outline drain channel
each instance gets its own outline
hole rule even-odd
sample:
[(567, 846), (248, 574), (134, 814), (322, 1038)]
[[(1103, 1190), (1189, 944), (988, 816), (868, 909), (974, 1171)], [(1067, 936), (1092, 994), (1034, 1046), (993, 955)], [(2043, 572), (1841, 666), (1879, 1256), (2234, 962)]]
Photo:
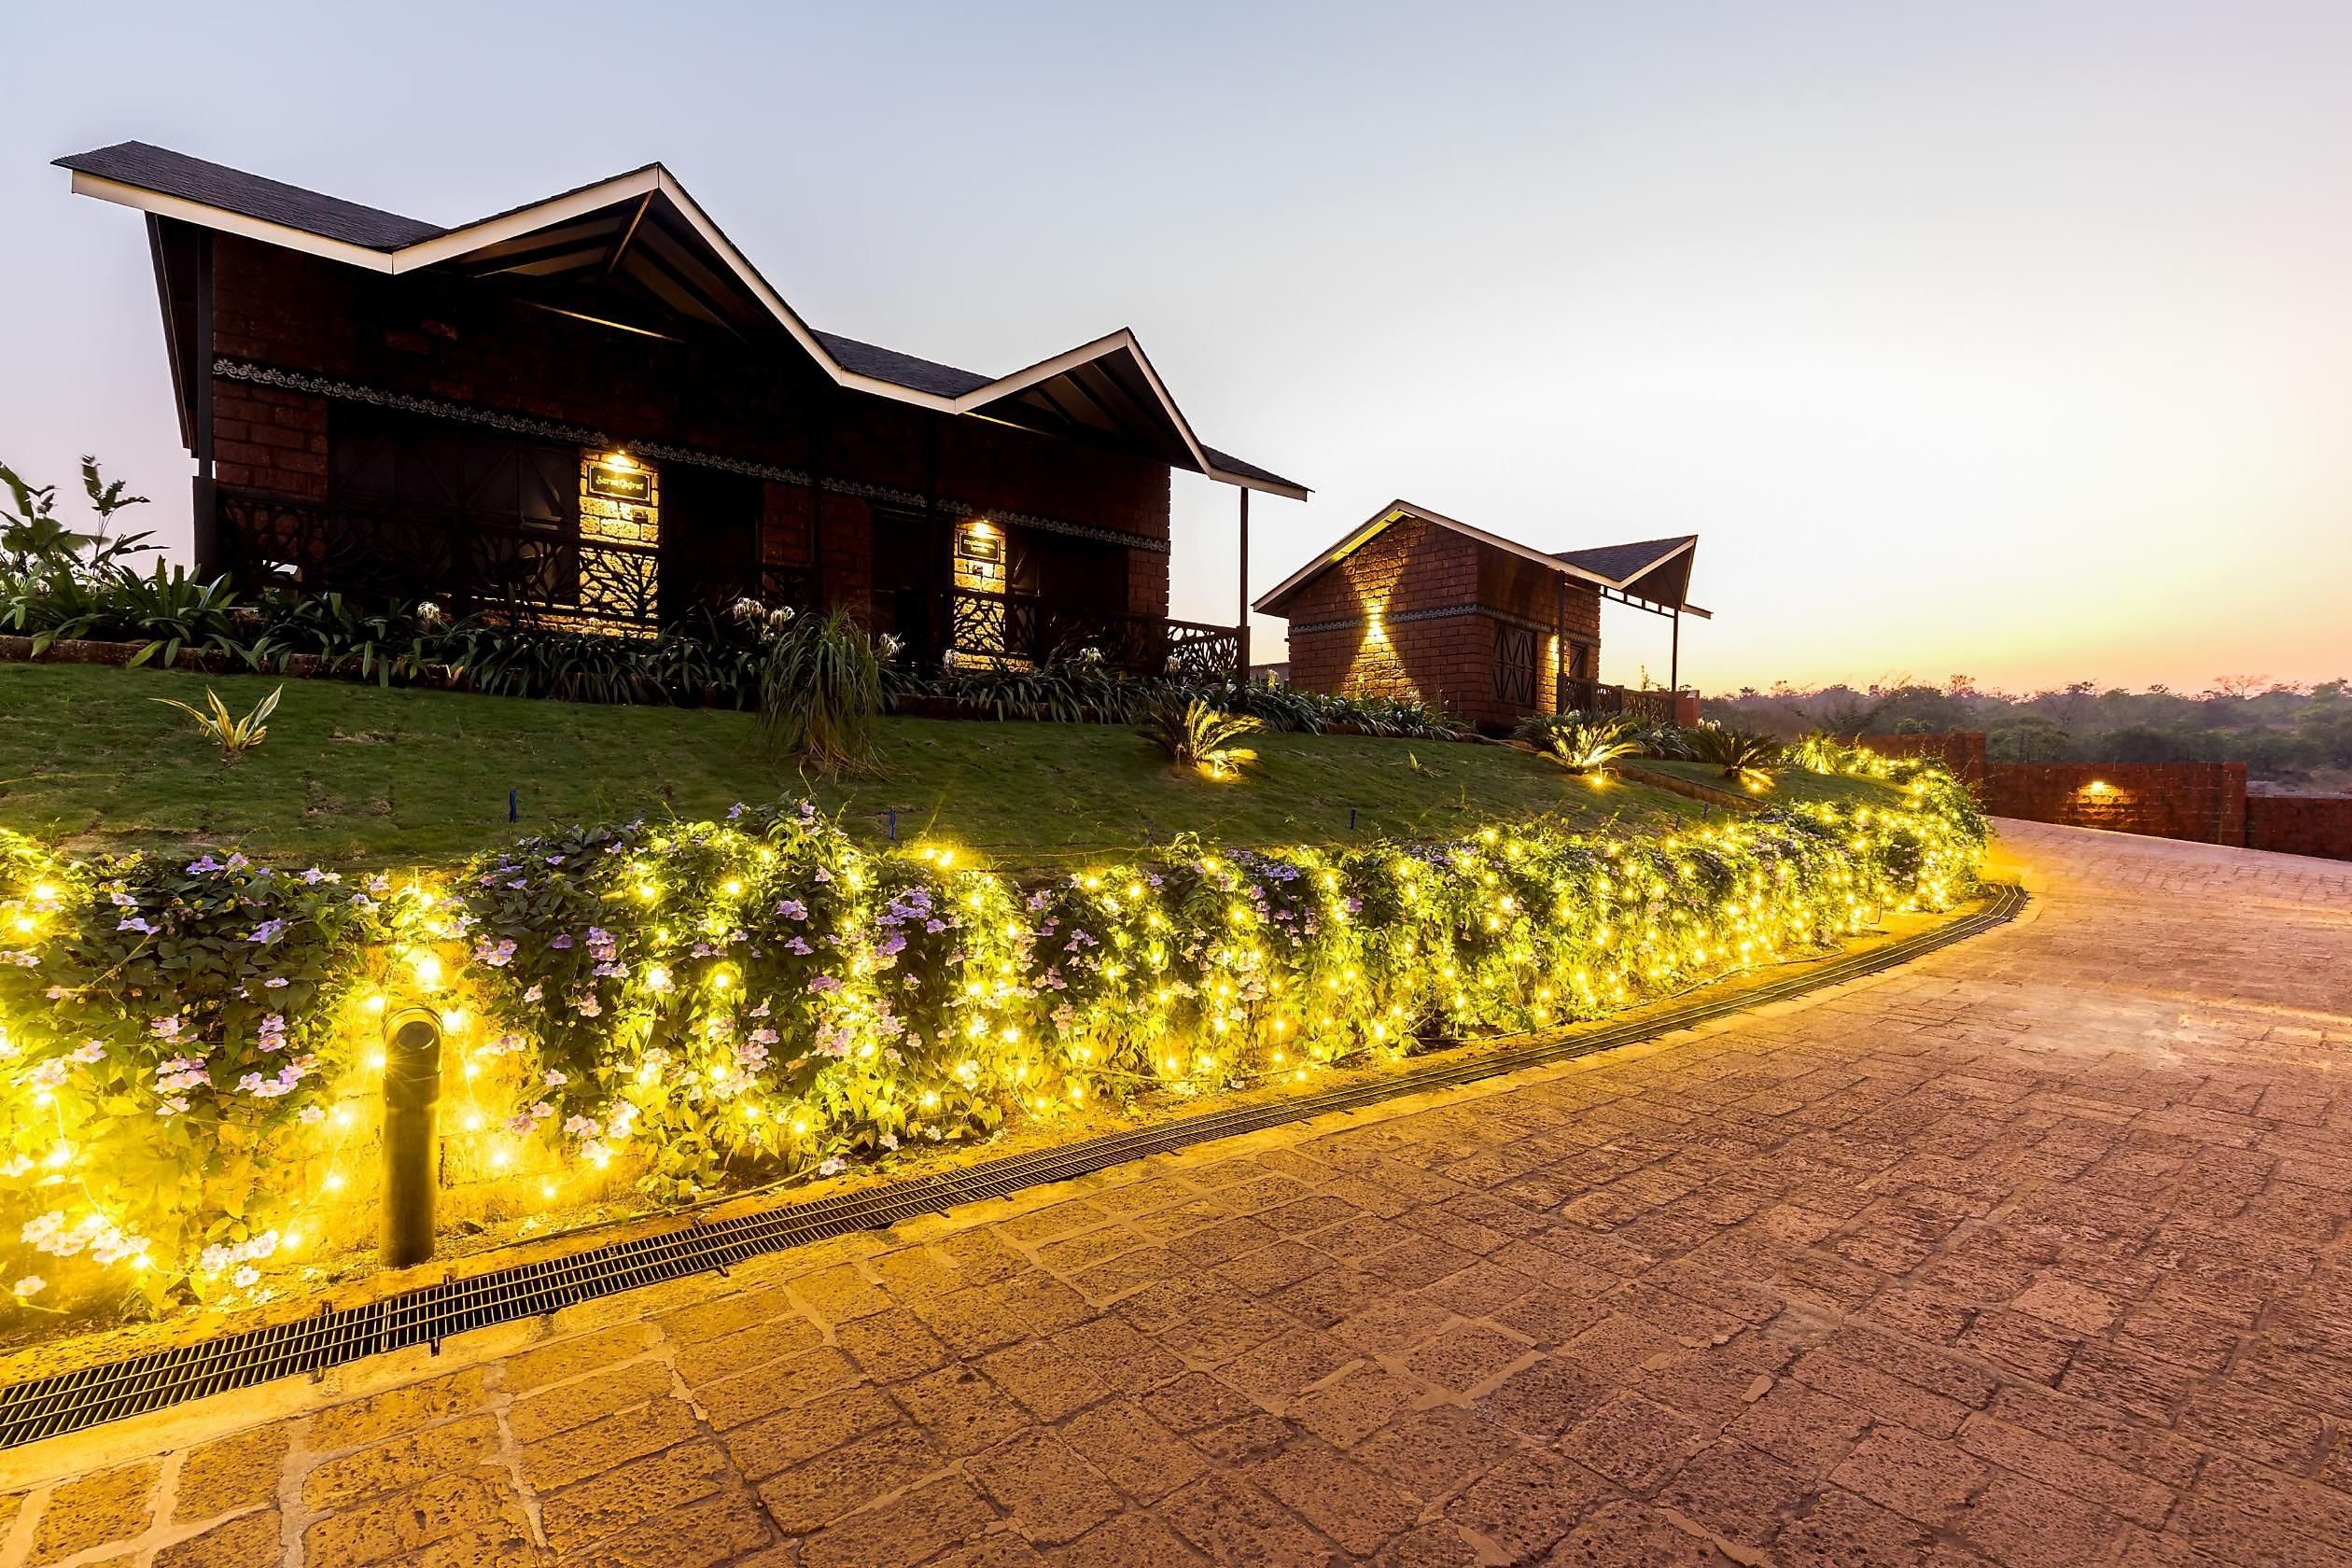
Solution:
[(1917, 936), (1829, 962), (1751, 989), (1555, 1041), (1509, 1044), (1296, 1098), (1228, 1109), (981, 1163), (944, 1175), (922, 1176), (710, 1224), (701, 1224), (423, 1287), (348, 1309), (327, 1307), (311, 1317), (0, 1388), (0, 1449), (12, 1448), (188, 1401), (294, 1376), (315, 1374), (378, 1353), (440, 1340), (465, 1331), (545, 1314), (579, 1302), (729, 1267), (757, 1256), (1076, 1177), (1179, 1148), (1620, 1047), (1904, 963), (2009, 921), (2026, 901), (2021, 889), (2004, 886), (1983, 910)]

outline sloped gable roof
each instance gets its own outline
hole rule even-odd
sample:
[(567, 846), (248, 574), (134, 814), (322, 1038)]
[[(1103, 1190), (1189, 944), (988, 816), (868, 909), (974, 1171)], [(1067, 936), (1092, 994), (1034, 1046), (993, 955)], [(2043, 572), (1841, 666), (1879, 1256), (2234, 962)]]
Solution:
[[(1687, 562), (1698, 539), (1695, 535), (1633, 544), (1548, 553), (1400, 498), (1390, 503), (1252, 604), (1255, 611), (1280, 616), (1281, 604), (1300, 589), (1401, 521), (1417, 520), (1467, 537), (1520, 559), (1631, 598), (1642, 599), (1701, 618), (1711, 618), (1707, 611), (1680, 598), (1687, 581)], [(1645, 580), (1655, 580), (1662, 566), (1683, 566), (1671, 597), (1638, 592)]]
[(75, 191), (372, 270), (398, 274), (437, 265), (472, 273), (551, 277), (593, 267), (629, 267), (639, 285), (679, 312), (744, 336), (754, 315), (789, 335), (838, 385), (954, 413), (974, 413), (1057, 434), (1137, 441), (1171, 464), (1225, 483), (1305, 500), (1307, 487), (1200, 442), (1130, 331), (1123, 329), (1008, 375), (991, 377), (814, 329), (764, 280), (661, 164), (652, 164), (455, 228), (441, 228), (135, 141), (56, 160), (73, 173)]
[(1623, 583), (1633, 581), (1669, 558), (1697, 544), (1697, 535), (1561, 552), (1557, 553), (1558, 558)]
[(246, 173), (141, 142), (130, 141), (56, 160), (57, 165), (91, 177), (123, 184), (356, 246), (388, 252), (446, 232), (441, 227)]

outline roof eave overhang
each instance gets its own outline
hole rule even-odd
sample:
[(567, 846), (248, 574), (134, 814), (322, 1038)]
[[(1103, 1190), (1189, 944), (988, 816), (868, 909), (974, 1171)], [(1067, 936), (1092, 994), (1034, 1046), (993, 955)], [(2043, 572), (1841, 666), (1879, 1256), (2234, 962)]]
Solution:
[(1191, 460), (1186, 466), (1217, 482), (1303, 501), (1311, 494), (1306, 487), (1222, 469), (1192, 428), (1131, 329), (1124, 328), (1011, 373), (953, 399), (955, 413), (973, 413), (1083, 367), (1124, 353), (1130, 357)]
[(842, 388), (945, 413), (964, 414), (1108, 355), (1128, 352), (1193, 461), (1188, 465), (1213, 481), (1303, 501), (1310, 492), (1302, 486), (1235, 472), (1213, 463), (1132, 332), (1124, 328), (953, 399), (850, 371), (828, 351), (812, 329), (765, 279), (666, 169), (659, 163), (388, 251), (357, 245), (102, 176), (73, 170), (70, 189), (79, 194), (377, 273), (411, 273), (592, 213), (635, 196), (658, 193), (799, 346)]
[(1399, 498), (1382, 508), (1335, 544), (1253, 602), (1252, 609), (1260, 613), (1280, 614), (1279, 604), (1313, 579), (1337, 565), (1397, 522), (1411, 518), (1449, 529), (1575, 581), (1583, 581), (1634, 607), (1665, 615), (1683, 614), (1712, 620), (1710, 612), (1692, 605), (1667, 605), (1625, 592), (1625, 585), (1695, 547), (1695, 535), (1645, 565), (1631, 579), (1614, 579)]
[(394, 253), (320, 236), (300, 230), (79, 171), (71, 171), (71, 191), (219, 231), (231, 233), (378, 273), (390, 273), (396, 271)]

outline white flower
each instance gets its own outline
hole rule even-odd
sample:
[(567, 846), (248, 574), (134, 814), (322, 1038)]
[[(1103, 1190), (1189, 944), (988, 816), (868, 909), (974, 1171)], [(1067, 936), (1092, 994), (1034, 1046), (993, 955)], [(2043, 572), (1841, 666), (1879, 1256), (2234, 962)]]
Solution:
[(18, 1299), (29, 1299), (46, 1288), (46, 1281), (39, 1276), (28, 1275), (17, 1281), (11, 1289)]

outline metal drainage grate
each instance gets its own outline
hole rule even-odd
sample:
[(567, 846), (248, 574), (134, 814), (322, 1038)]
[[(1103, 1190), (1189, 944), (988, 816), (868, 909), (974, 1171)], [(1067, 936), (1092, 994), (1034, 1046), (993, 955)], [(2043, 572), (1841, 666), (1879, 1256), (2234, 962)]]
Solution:
[(757, 1256), (1076, 1177), (1185, 1146), (1589, 1055), (1659, 1036), (1777, 1000), (1868, 975), (1987, 931), (2010, 919), (2026, 901), (2022, 889), (2002, 886), (1986, 909), (1920, 935), (1804, 971), (1755, 988), (1560, 1040), (1509, 1044), (1309, 1095), (1217, 1111), (1155, 1127), (1121, 1132), (720, 1222), (685, 1227), (420, 1288), (349, 1309), (325, 1308), (315, 1316), (0, 1388), (0, 1449), (11, 1448), (196, 1399), (293, 1376), (316, 1374), (372, 1354), (441, 1340), (465, 1331), (548, 1313), (579, 1302), (729, 1267)]

